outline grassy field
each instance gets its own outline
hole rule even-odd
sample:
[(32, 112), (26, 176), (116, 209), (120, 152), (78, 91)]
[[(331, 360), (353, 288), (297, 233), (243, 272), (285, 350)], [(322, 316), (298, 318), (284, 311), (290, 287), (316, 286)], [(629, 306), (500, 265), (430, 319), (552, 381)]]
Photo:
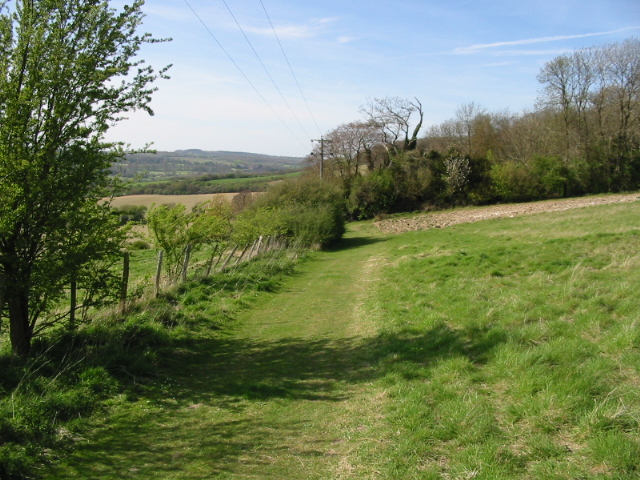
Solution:
[(637, 479), (640, 474), (640, 305), (636, 298), (640, 277), (640, 202), (481, 222), (392, 236), (382, 234), (369, 224), (354, 224), (339, 249), (312, 254), (281, 287), (267, 287), (242, 305), (242, 310), (229, 309), (225, 324), (215, 321), (210, 302), (223, 287), (202, 285), (181, 293), (179, 309), (198, 317), (200, 329), (183, 332), (174, 355), (161, 362), (155, 378), (139, 379), (129, 393), (114, 401), (109, 414), (95, 420), (94, 428), (80, 439), (75, 450), (44, 472), (45, 478), (240, 479)]

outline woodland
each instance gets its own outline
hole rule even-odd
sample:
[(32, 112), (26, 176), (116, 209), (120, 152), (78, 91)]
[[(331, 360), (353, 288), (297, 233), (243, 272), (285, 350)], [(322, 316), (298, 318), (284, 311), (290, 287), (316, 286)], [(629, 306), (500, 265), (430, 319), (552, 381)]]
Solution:
[(379, 214), (459, 205), (525, 201), (637, 190), (640, 185), (640, 40), (631, 38), (623, 42), (580, 50), (559, 56), (546, 63), (537, 76), (542, 90), (536, 103), (530, 110), (517, 113), (502, 111), (493, 112), (474, 102), (460, 105), (450, 120), (422, 129), (427, 111), (419, 99), (390, 98), (370, 99), (361, 108), (362, 118), (331, 130), (307, 161), (313, 169), (327, 179), (338, 180), (344, 188), (350, 212), (353, 218), (369, 218)]

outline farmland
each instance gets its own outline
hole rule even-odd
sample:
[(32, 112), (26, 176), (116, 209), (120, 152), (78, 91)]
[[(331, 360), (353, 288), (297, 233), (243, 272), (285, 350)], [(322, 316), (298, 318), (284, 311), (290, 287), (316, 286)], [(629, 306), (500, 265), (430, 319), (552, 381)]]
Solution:
[(126, 205), (139, 206), (143, 206), (149, 208), (153, 205), (172, 204), (183, 204), (190, 209), (199, 204), (211, 200), (216, 197), (221, 197), (230, 201), (236, 193), (224, 193), (222, 194), (207, 194), (185, 195), (129, 195), (116, 197), (112, 200), (111, 205), (116, 208)]

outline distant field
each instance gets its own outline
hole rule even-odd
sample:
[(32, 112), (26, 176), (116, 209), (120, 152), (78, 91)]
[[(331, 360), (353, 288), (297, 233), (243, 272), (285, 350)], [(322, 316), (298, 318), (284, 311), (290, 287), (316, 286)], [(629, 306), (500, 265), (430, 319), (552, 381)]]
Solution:
[(230, 201), (237, 193), (222, 193), (220, 194), (207, 194), (185, 195), (132, 195), (117, 197), (113, 199), (111, 205), (117, 208), (125, 205), (144, 206), (149, 208), (154, 204), (176, 204), (181, 203), (190, 209), (199, 204), (214, 199), (212, 198), (222, 196)]

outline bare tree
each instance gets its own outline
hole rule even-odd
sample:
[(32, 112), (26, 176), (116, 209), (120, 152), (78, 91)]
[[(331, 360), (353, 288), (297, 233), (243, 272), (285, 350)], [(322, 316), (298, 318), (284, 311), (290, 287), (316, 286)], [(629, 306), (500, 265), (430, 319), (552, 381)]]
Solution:
[[(424, 114), (421, 102), (416, 98), (412, 101), (396, 97), (386, 97), (382, 99), (375, 98), (367, 100), (367, 104), (360, 109), (368, 121), (377, 125), (381, 133), (384, 144), (394, 152), (415, 150), (417, 146), (418, 135), (423, 123)], [(412, 131), (411, 126), (412, 117), (416, 112), (418, 116), (418, 121)]]
[(456, 132), (460, 138), (461, 142), (465, 144), (465, 152), (468, 156), (472, 154), (472, 139), (474, 135), (478, 117), (485, 114), (486, 110), (482, 107), (474, 102), (470, 102), (462, 105), (455, 111), (456, 127)]

